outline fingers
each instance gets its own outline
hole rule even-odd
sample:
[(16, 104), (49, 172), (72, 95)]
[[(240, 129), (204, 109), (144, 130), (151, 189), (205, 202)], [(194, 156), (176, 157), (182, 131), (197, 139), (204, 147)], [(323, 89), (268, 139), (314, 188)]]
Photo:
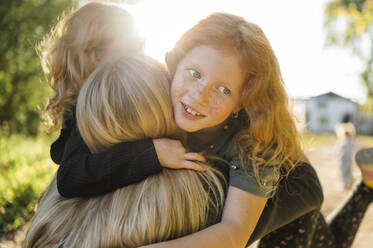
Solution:
[(186, 160), (191, 160), (203, 162), (206, 162), (206, 160), (204, 156), (198, 153), (188, 152), (190, 153), (186, 153), (185, 152), (184, 157)]
[(202, 171), (202, 172), (206, 170), (203, 165), (198, 164), (198, 162), (206, 162), (205, 157), (198, 153), (188, 152), (184, 152), (186, 151), (182, 143), (178, 140), (174, 140), (161, 138), (162, 139), (153, 139), (154, 146), (160, 163), (163, 167), (175, 169), (182, 169), (182, 168), (195, 170), (198, 171)]
[(187, 169), (191, 169), (197, 171), (204, 172), (206, 169), (202, 166), (195, 162), (190, 161), (186, 160), (182, 163), (183, 168)]
[(185, 168), (192, 169), (198, 171), (202, 171), (202, 172), (206, 170), (203, 166), (193, 161), (206, 162), (206, 161), (205, 157), (198, 153), (194, 153), (190, 152), (191, 153), (186, 153), (184, 154), (184, 158), (186, 161), (184, 162), (185, 166), (188, 166)]

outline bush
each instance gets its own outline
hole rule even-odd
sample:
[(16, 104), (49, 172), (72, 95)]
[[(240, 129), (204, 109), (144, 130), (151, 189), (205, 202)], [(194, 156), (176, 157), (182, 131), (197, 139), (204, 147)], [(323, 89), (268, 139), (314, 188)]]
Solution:
[(8, 136), (0, 134), (0, 237), (19, 228), (23, 224), (31, 219), (34, 213), (35, 205), (40, 196), (51, 180), (55, 172), (58, 167), (51, 160), (49, 154), (49, 148), (54, 137), (42, 136), (34, 138), (27, 137), (23, 135), (16, 135)]
[(57, 21), (62, 12), (72, 7), (73, 3), (78, 1), (68, 0), (31, 1), (29, 0), (2, 0), (0, 6), (0, 28), (1, 32), (0, 39), (0, 125), (7, 124), (12, 133), (25, 133), (29, 135), (37, 135), (40, 119), (40, 111), (43, 107), (50, 92), (48, 85), (44, 79), (38, 56), (35, 49), (36, 44), (40, 42), (44, 36)]

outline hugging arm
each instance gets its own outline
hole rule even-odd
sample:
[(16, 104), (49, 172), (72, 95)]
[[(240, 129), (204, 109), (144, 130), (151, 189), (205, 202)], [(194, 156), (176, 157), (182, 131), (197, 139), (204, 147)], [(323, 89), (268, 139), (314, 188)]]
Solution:
[(51, 145), (51, 154), (52, 160), (60, 165), (57, 174), (57, 186), (60, 194), (65, 197), (76, 197), (93, 196), (111, 192), (117, 189), (143, 180), (149, 176), (160, 173), (163, 167), (177, 169), (186, 168), (204, 172), (205, 168), (194, 161), (205, 162), (205, 158), (199, 153), (187, 152), (180, 141), (163, 138), (155, 139), (147, 139), (130, 142), (121, 143), (113, 146), (103, 152), (95, 154), (91, 152), (83, 140), (74, 121), (70, 119), (61, 131), (61, 136)]
[(222, 221), (203, 230), (178, 239), (150, 245), (144, 247), (155, 248), (162, 247), (166, 248), (171, 247), (178, 247), (182, 248), (193, 247), (199, 247), (203, 248), (208, 247), (227, 248), (225, 247), (240, 248), (245, 247), (250, 235), (253, 231), (257, 222), (266, 203), (267, 199), (244, 191), (233, 186), (229, 186), (226, 202), (223, 213)]
[(57, 173), (57, 184), (58, 190), (63, 197), (75, 197), (92, 196), (107, 193), (117, 189), (140, 181), (151, 175), (161, 172), (162, 167), (159, 162), (153, 143), (151, 139), (122, 143), (115, 145), (104, 152), (95, 154), (91, 153), (83, 140), (75, 123), (70, 126), (71, 130), (63, 130), (58, 140), (51, 146), (51, 157), (56, 162), (60, 162), (60, 166)]
[[(263, 189), (258, 185), (256, 180), (252, 175), (252, 169), (251, 164), (248, 165), (249, 169), (246, 173), (240, 166), (240, 159), (236, 158), (230, 164), (229, 186), (227, 196), (225, 203), (221, 222), (198, 232), (175, 240), (150, 245), (145, 247), (234, 247), (245, 247), (259, 219), (267, 201), (267, 197), (271, 196), (272, 190)], [(273, 180), (277, 176), (271, 177), (273, 170), (267, 171), (266, 180), (267, 183), (273, 183), (278, 180)]]

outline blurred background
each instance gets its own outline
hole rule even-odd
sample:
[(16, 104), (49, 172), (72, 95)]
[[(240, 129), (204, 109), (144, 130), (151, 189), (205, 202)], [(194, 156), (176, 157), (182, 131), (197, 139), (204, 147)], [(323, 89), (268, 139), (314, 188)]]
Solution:
[[(124, 0), (116, 1), (132, 12), (136, 19), (140, 32), (146, 39), (146, 52), (162, 62), (165, 52), (169, 50), (182, 34), (199, 20), (216, 11), (223, 11), (239, 15), (261, 27), (269, 39), (278, 58), (299, 130), (302, 134), (305, 151), (318, 172), (325, 191), (325, 202), (322, 210), (326, 215), (333, 210), (348, 192), (342, 185), (339, 178), (338, 139), (335, 133), (335, 128), (338, 123), (345, 122), (352, 123), (356, 130), (356, 149), (373, 145), (373, 0), (244, 0)], [(49, 158), (49, 147), (59, 132), (46, 133), (40, 115), (51, 92), (46, 82), (35, 47), (56, 22), (63, 12), (89, 1), (67, 0), (2, 0), (0, 4), (0, 247), (19, 247), (28, 223), (33, 214), (35, 204), (41, 193), (48, 184), (57, 167)], [(369, 233), (373, 231), (373, 207), (368, 212), (361, 227), (353, 247), (370, 247), (373, 239)], [(359, 179), (359, 172), (354, 166), (353, 175), (355, 181)]]

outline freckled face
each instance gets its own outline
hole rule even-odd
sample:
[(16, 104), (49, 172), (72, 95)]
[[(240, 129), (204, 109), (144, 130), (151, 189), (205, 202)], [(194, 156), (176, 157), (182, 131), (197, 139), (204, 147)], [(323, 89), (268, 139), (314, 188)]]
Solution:
[(175, 118), (177, 125), (185, 131), (192, 132), (216, 126), (220, 124), (227, 119), (230, 114), (239, 110), (240, 93), (244, 79), (244, 75), (240, 67), (239, 60), (236, 56), (227, 54), (208, 46), (199, 46), (192, 49), (180, 62), (176, 70), (174, 78), (171, 87), (171, 95)]

